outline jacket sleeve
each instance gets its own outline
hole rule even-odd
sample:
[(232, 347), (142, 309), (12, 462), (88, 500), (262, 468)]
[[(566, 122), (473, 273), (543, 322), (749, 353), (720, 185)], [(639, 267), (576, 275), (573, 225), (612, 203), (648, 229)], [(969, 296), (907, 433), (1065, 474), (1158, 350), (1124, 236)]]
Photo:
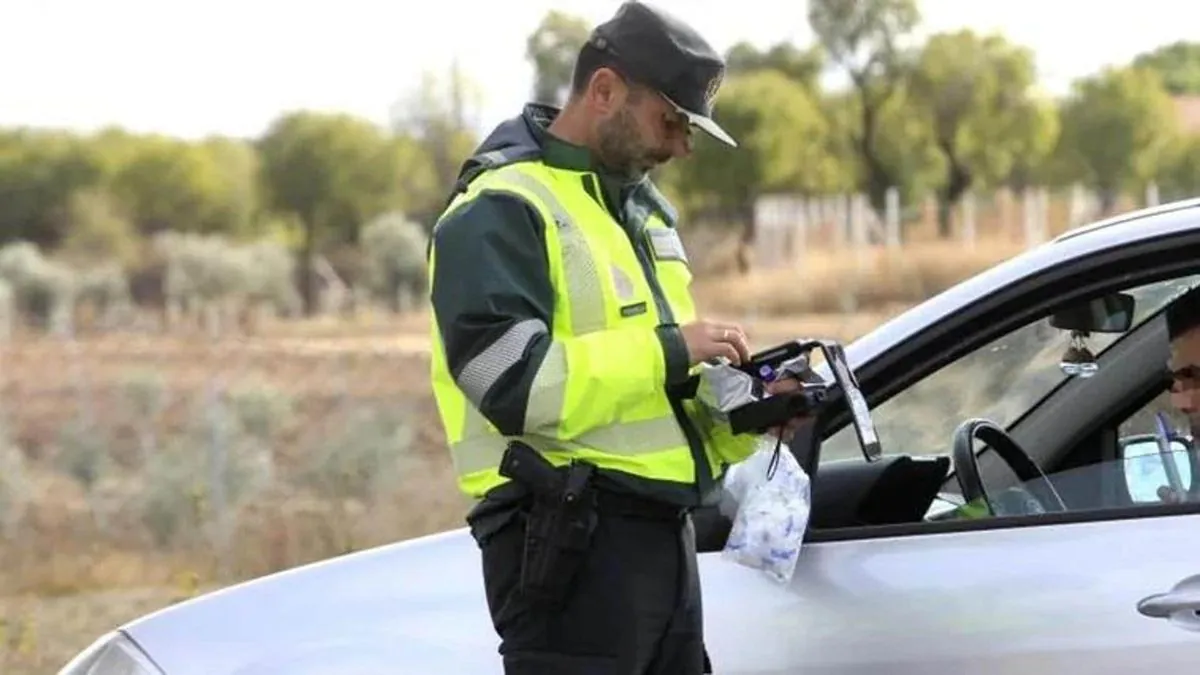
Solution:
[(624, 409), (688, 377), (687, 347), (677, 326), (601, 331), (573, 337), (554, 336), (553, 322), (556, 294), (550, 278), (543, 227), (536, 211), (517, 196), (490, 192), (474, 199), (438, 224), (431, 245), (431, 305), (450, 371), (468, 400), (504, 435), (532, 434), (567, 439), (615, 421)]

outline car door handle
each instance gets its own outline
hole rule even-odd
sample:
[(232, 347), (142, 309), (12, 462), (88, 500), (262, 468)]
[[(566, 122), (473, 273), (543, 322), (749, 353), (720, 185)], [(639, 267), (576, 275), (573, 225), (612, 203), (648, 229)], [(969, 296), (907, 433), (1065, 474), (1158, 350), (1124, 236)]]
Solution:
[(1151, 618), (1167, 618), (1177, 612), (1185, 610), (1200, 610), (1200, 595), (1192, 593), (1180, 593), (1171, 592), (1148, 596), (1139, 602), (1137, 608), (1140, 613)]
[(1168, 592), (1151, 595), (1144, 598), (1137, 603), (1137, 612), (1149, 618), (1166, 619), (1173, 625), (1187, 630), (1200, 631), (1200, 574), (1181, 580)]

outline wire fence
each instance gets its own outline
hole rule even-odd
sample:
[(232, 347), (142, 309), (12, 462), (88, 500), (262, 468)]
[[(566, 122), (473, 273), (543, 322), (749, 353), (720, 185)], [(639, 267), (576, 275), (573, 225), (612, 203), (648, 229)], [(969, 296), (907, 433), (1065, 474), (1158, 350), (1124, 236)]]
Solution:
[[(909, 244), (912, 238), (928, 238), (937, 231), (938, 205), (933, 194), (904, 209), (901, 205), (897, 189), (887, 191), (882, 215), (876, 214), (863, 194), (838, 195), (809, 198), (793, 195), (768, 195), (758, 200), (755, 211), (757, 227), (754, 253), (758, 268), (776, 268), (790, 265), (804, 258), (812, 249), (842, 251), (855, 255), (862, 266), (871, 265), (871, 257), (862, 254), (875, 248), (898, 249)], [(985, 238), (1018, 242), (1027, 247), (1037, 245), (1062, 232), (1125, 211), (1191, 195), (1162, 195), (1157, 185), (1149, 184), (1142, 195), (1121, 195), (1106, 215), (1098, 195), (1080, 185), (1059, 189), (1036, 186), (1020, 191), (968, 192), (948, 213), (951, 237), (969, 251)]]

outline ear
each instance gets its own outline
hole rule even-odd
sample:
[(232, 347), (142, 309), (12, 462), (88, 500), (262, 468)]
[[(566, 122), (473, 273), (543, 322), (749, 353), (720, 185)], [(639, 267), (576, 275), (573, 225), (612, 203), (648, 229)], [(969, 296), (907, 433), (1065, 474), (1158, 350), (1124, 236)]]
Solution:
[(608, 68), (602, 67), (596, 70), (590, 79), (588, 89), (588, 105), (597, 113), (604, 117), (621, 108), (628, 94), (628, 89), (625, 83), (616, 72)]

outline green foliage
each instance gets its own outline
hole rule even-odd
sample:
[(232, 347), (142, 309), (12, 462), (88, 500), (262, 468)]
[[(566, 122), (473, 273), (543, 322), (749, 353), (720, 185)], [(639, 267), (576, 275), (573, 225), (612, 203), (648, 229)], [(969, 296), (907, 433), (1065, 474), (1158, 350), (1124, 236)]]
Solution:
[(858, 191), (866, 186), (874, 207), (883, 204), (883, 193), (872, 192), (872, 186), (882, 189), (897, 188), (902, 204), (911, 206), (939, 184), (944, 174), (944, 160), (932, 139), (932, 130), (927, 118), (922, 115), (905, 86), (899, 85), (888, 98), (871, 113), (875, 130), (870, 153), (863, 152), (861, 144), (854, 140), (865, 138), (862, 128), (863, 113), (861, 96), (851, 95), (833, 98), (826, 104), (826, 115), (841, 132), (836, 151), (853, 164), (856, 181), (842, 189), (846, 192)]
[(292, 396), (277, 387), (251, 380), (239, 384), (231, 389), (228, 397), (231, 410), (238, 423), (240, 431), (264, 442), (268, 442), (291, 421), (295, 411), (295, 403)]
[(14, 129), (0, 131), (0, 217), (0, 245), (18, 240), (25, 240), (41, 245), (57, 246), (66, 235), (69, 227), (66, 211), (67, 200), (75, 191), (100, 184), (103, 168), (99, 153), (82, 138), (66, 132), (55, 130)]
[(1173, 95), (1200, 95), (1200, 42), (1178, 41), (1139, 55), (1134, 59), (1131, 65), (1156, 71), (1160, 76), (1167, 91)]
[(845, 68), (857, 87), (864, 90), (877, 82), (892, 82), (902, 72), (900, 54), (902, 40), (914, 30), (920, 21), (920, 14), (915, 0), (810, 0), (808, 12), (809, 25), (833, 62)]
[(1056, 130), (1053, 126), (1040, 124), (1045, 118), (1039, 115), (1038, 102), (1029, 95), (1035, 80), (1034, 56), (1028, 49), (1011, 44), (999, 35), (980, 36), (969, 30), (930, 36), (915, 62), (909, 84), (917, 110), (929, 122), (933, 144), (941, 154), (945, 173), (938, 186), (940, 228), (943, 236), (949, 236), (948, 211), (974, 186), (994, 187), (1012, 176), (1019, 152), (1027, 162), (1033, 159), (1030, 151), (1049, 146), (1047, 136)]
[(680, 188), (685, 191), (685, 199), (744, 216), (750, 212), (757, 197), (766, 193), (792, 191), (811, 193), (825, 192), (836, 183), (841, 166), (826, 153), (827, 123), (818, 103), (808, 91), (778, 70), (759, 70), (732, 78), (723, 85), (716, 101), (714, 117), (738, 142), (739, 148), (731, 149), (702, 135), (697, 137), (694, 155), (682, 164)]
[(1178, 143), (1174, 145), (1162, 164), (1158, 177), (1162, 197), (1169, 200), (1192, 198), (1200, 195), (1200, 135), (1191, 134)]
[(372, 221), (363, 229), (362, 242), (365, 256), (366, 280), (370, 290), (387, 301), (394, 311), (400, 312), (408, 309), (414, 298), (424, 291), (426, 284), (426, 261), (425, 252), (428, 238), (422, 228), (402, 214), (395, 212), (382, 215)]
[[(426, 70), (417, 86), (401, 99), (393, 113), (392, 126), (395, 137), (414, 141), (432, 177), (431, 191), (424, 194), (419, 202), (411, 205), (395, 204), (396, 209), (404, 208), (409, 216), (421, 222), (429, 229), (445, 204), (445, 200), (463, 162), (471, 153), (478, 143), (474, 129), (481, 108), (483, 95), (479, 86), (464, 75), (455, 62), (445, 74)], [(424, 179), (426, 169), (420, 169), (420, 179)]]
[(1153, 177), (1178, 132), (1178, 122), (1173, 104), (1158, 75), (1150, 70), (1127, 67), (1105, 69), (1096, 75), (1077, 82), (1063, 108), (1062, 152), (1064, 160), (1072, 172), (1099, 193), (1102, 206), (1106, 211), (1111, 209), (1118, 193), (1123, 190), (1137, 190)]
[(83, 261), (112, 260), (124, 266), (133, 266), (140, 256), (139, 237), (132, 221), (108, 191), (101, 188), (87, 188), (75, 192), (68, 198), (67, 211), (71, 228), (62, 242), (61, 251), (68, 257)]
[(901, 43), (919, 24), (920, 15), (914, 0), (810, 0), (807, 14), (809, 25), (832, 62), (846, 72), (853, 87), (858, 120), (852, 138), (859, 164), (860, 188), (865, 190), (875, 211), (883, 213), (887, 191), (905, 182), (905, 174), (897, 169), (896, 162), (886, 160), (890, 138), (883, 128), (887, 116), (895, 127), (895, 115), (905, 109), (894, 105), (893, 99), (902, 89), (909, 64)]
[(727, 73), (731, 75), (751, 73), (761, 70), (775, 70), (812, 92), (818, 92), (818, 80), (825, 63), (825, 57), (819, 47), (815, 46), (803, 49), (787, 42), (778, 43), (763, 51), (747, 42), (738, 42), (726, 52)]
[(526, 44), (526, 57), (534, 66), (535, 75), (532, 95), (535, 101), (560, 106), (565, 101), (570, 88), (576, 57), (591, 31), (589, 23), (581, 18), (559, 10), (551, 10), (546, 13), (536, 29), (528, 38)]
[(382, 129), (348, 115), (297, 112), (285, 115), (276, 121), (259, 142), (267, 207), (278, 212), (295, 216), (303, 223), (312, 246), (328, 241), (355, 242), (358, 227), (368, 219), (391, 206), (398, 172), (397, 158)]
[(384, 492), (396, 483), (413, 441), (414, 429), (407, 420), (381, 408), (356, 408), (349, 411), (348, 418), (330, 437), (320, 439), (320, 443), (309, 449), (304, 465), (298, 476), (298, 481), (323, 497), (337, 500), (356, 499), (371, 500)]
[(172, 138), (152, 136), (128, 140), (133, 144), (125, 152), (125, 160), (111, 178), (112, 191), (142, 233), (148, 234), (167, 229), (186, 232), (224, 232), (235, 226), (235, 190), (212, 154), (203, 147)]
[(299, 310), (299, 297), (294, 285), (295, 259), (281, 244), (265, 239), (238, 245), (218, 235), (180, 234), (169, 232), (158, 236), (155, 241), (157, 249), (166, 261), (164, 292), (169, 300), (186, 303), (201, 301), (235, 300), (269, 306), (281, 315), (292, 315)]
[(109, 453), (111, 440), (99, 430), (82, 419), (77, 419), (60, 430), (58, 438), (58, 453), (56, 458), (59, 469), (79, 483), (85, 492), (90, 492), (113, 465)]
[(40, 325), (49, 326), (56, 318), (60, 319), (74, 301), (77, 288), (77, 278), (71, 269), (55, 261), (47, 259), (36, 245), (30, 242), (18, 241), (0, 249), (0, 278), (9, 284), (14, 294), (18, 310), (35, 319)]

